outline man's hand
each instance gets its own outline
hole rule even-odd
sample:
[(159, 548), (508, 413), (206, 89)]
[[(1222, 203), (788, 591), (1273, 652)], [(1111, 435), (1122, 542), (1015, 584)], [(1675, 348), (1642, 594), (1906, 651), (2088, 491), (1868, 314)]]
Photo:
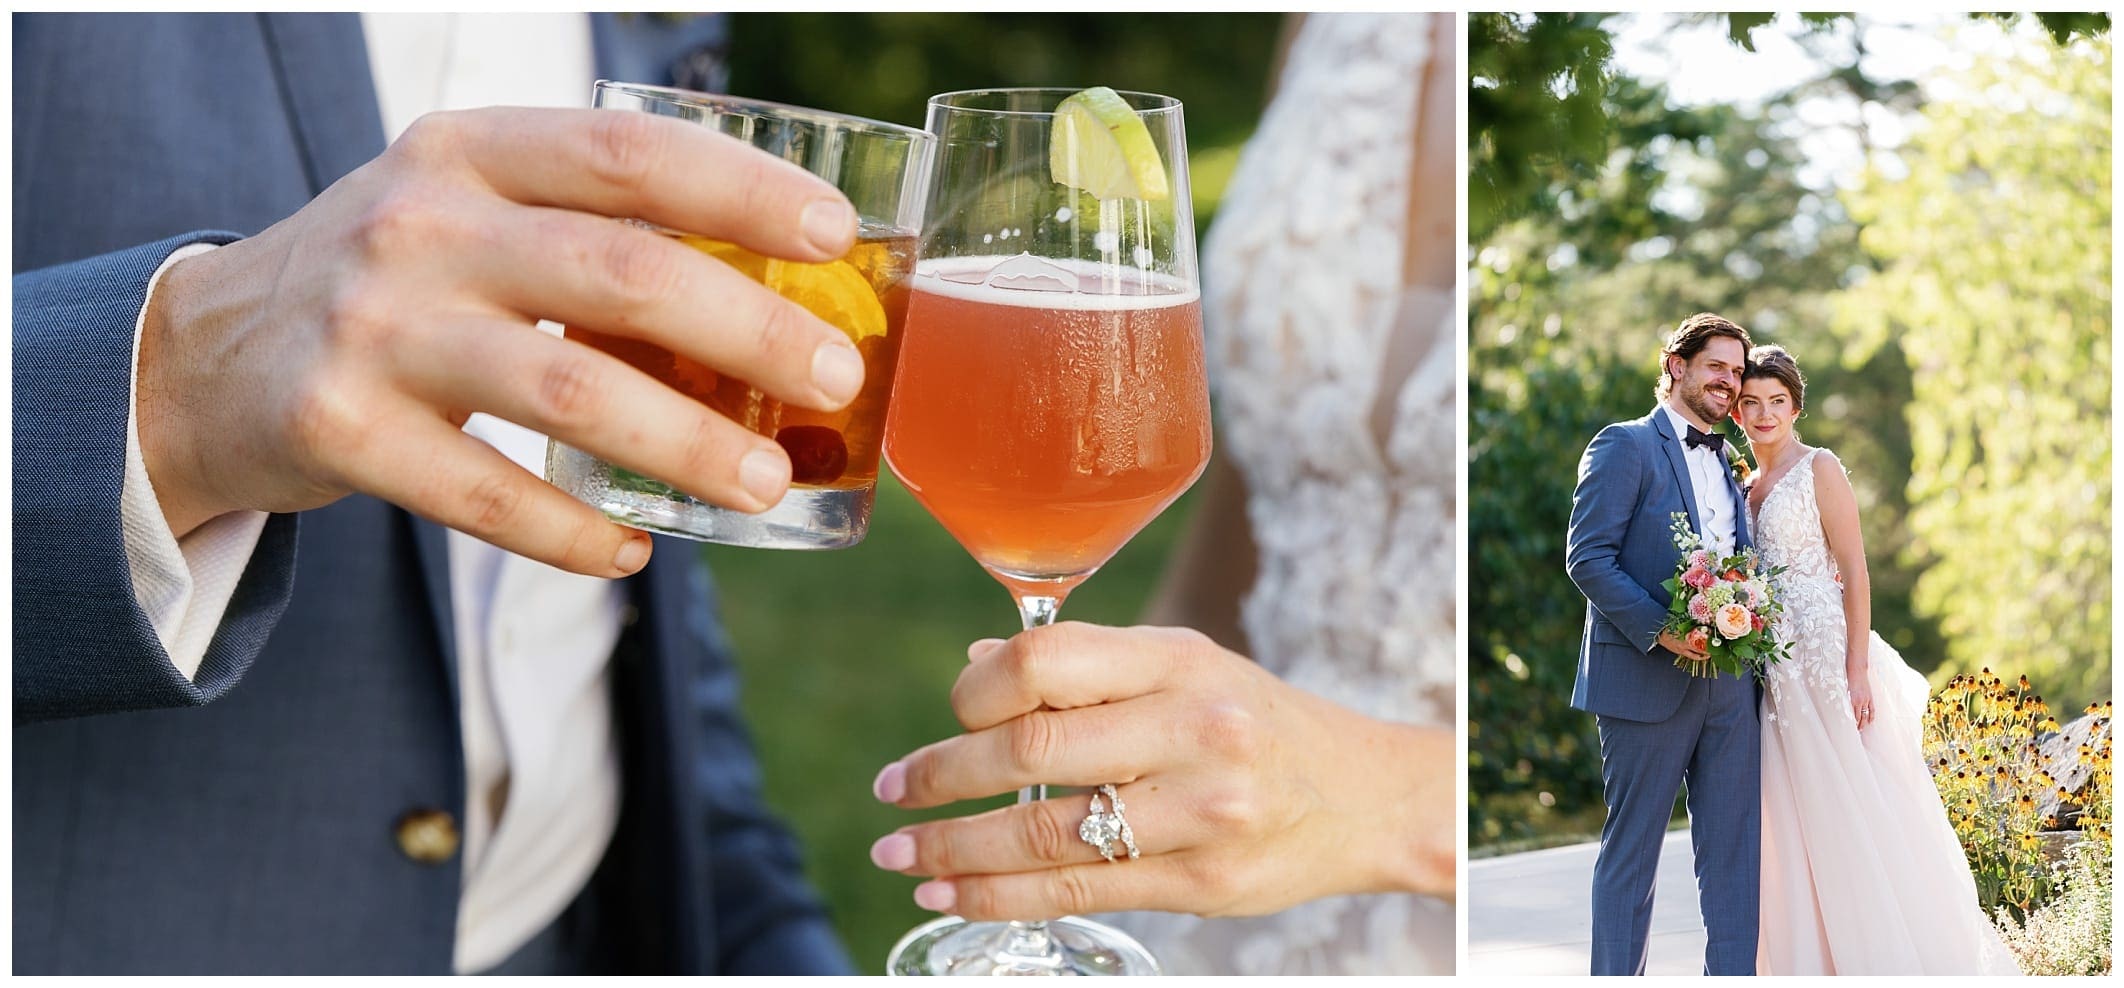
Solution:
[(825, 411), (842, 407), (862, 386), (862, 359), (840, 331), (720, 263), (667, 237), (613, 220), (625, 216), (737, 243), (773, 257), (818, 262), (841, 256), (853, 243), (857, 219), (842, 194), (804, 170), (697, 125), (635, 112), (494, 108), (425, 116), (381, 155), (260, 235), (172, 265), (147, 312), (138, 375), (140, 439), (159, 502), (178, 536), (229, 510), (300, 511), (363, 491), (504, 548), (578, 573), (610, 577), (637, 571), (649, 558), (648, 536), (618, 526), (459, 430), (472, 412), (489, 412), (726, 507), (756, 512), (774, 504), (788, 487), (791, 466), (781, 448), (614, 358), (534, 329), (541, 318), (652, 343), (746, 380), (784, 402)]
[(1662, 631), (1657, 640), (1657, 644), (1681, 657), (1700, 662), (1708, 661), (1710, 657), (1706, 650), (1691, 646), (1686, 640), (1667, 631)]

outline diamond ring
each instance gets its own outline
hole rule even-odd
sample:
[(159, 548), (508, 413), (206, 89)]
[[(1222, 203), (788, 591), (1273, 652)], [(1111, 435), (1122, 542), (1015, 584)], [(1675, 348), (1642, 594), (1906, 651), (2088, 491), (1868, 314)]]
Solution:
[[(1102, 784), (1091, 797), (1089, 815), (1080, 825), (1078, 833), (1080, 838), (1097, 849), (1107, 862), (1116, 861), (1116, 840), (1125, 847), (1128, 859), (1140, 857), (1131, 827), (1123, 815), (1125, 807), (1114, 784)], [(1112, 808), (1110, 812), (1105, 807), (1110, 799)]]

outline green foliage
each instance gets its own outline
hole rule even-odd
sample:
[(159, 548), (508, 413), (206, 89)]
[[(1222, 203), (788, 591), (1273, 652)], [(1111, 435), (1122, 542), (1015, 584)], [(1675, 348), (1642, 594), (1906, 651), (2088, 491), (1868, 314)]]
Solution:
[(2070, 45), (2023, 44), (2008, 58), (1982, 61), (1922, 112), (1924, 126), (1904, 155), (1908, 177), (1873, 174), (1847, 200), (1865, 230), (1863, 245), (1879, 270), (1839, 297), (1835, 325), (1860, 354), (1884, 340), (1897, 340), (1912, 366), (1910, 532), (1904, 563), (1925, 571), (1916, 588), (1916, 608), (1942, 623), (1951, 670), (1965, 672), (2010, 657), (2072, 706), (2107, 694), (2111, 616), (2110, 439), (2110, 44), (2102, 39)]
[(1555, 359), (1562, 348), (1547, 338), (1531, 334), (1488, 350), (1470, 387), (1470, 462), (1468, 515), (1470, 529), (1468, 734), (1469, 840), (1471, 847), (1584, 826), (1583, 810), (1601, 804), (1598, 745), (1592, 718), (1568, 707), (1586, 604), (1563, 569), (1564, 545), (1578, 454), (1618, 407), (1650, 406), (1643, 367), (1599, 351), (1580, 359)]
[[(1602, 171), (1611, 149), (1636, 147), (1607, 116), (1617, 108), (1604, 95), (1618, 80), (1610, 73), (1612, 15), (1588, 13), (1469, 14), (1469, 170), (1468, 216), (1471, 242), (1482, 243), (1499, 224), (1537, 212), (1546, 204), (1545, 188), (1565, 175), (1585, 175)], [(2110, 25), (2107, 13), (2043, 13), (2033, 15), (2058, 44), (2106, 36)], [(1896, 106), (1909, 95), (1867, 79), (1859, 58), (1825, 75), (1822, 82), (1846, 88), (1860, 99)], [(1737, 50), (1754, 51), (1754, 34), (1772, 23), (1772, 14), (1731, 13), (1695, 16), (1725, 19), (1728, 37)], [(1829, 33), (1857, 16), (1849, 13), (1804, 13), (1798, 19), (1807, 32)], [(1969, 17), (2011, 23), (2023, 15), (1980, 12)]]
[(1095, 85), (1167, 95), (1183, 101), (1190, 157), (1213, 159), (1195, 173), (1197, 230), (1206, 229), (1236, 151), (1252, 131), (1266, 100), (1283, 15), (1253, 13), (1216, 14), (936, 13), (809, 13), (732, 15), (731, 89), (743, 95), (827, 109), (921, 127), (928, 97), (937, 93), (968, 89), (1032, 86), (1088, 87)]
[(947, 91), (1020, 86), (1109, 87), (1164, 94), (1182, 100), (1191, 142), (1204, 146), (1236, 145), (1250, 133), (1264, 103), (1282, 14), (1165, 14), (1089, 15), (1070, 13), (963, 14), (959, 13), (733, 14), (730, 58), (732, 88), (748, 95), (921, 126), (927, 97)]
[(1496, 223), (1532, 205), (1528, 200), (1559, 172), (1585, 173), (1597, 167), (1612, 144), (1602, 104), (1608, 80), (1606, 64), (1613, 51), (1604, 22), (1611, 15), (1591, 13), (1504, 14), (1469, 13), (1469, 145), (1468, 210), (1472, 241), (1480, 242)]
[(1995, 916), (2001, 937), (2024, 973), (2035, 976), (2108, 976), (2112, 970), (2113, 857), (2106, 846), (2087, 845), (2075, 848), (2066, 859), (2054, 864), (2055, 882), (2064, 892), (2022, 921), (2003, 909)]

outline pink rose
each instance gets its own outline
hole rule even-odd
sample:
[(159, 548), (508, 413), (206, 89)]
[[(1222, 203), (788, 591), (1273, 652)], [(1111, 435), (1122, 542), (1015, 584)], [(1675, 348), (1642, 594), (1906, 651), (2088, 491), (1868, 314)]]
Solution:
[(1765, 629), (1766, 623), (1760, 615), (1751, 613), (1751, 617), (1754, 630), (1759, 631)]
[(1746, 606), (1738, 602), (1733, 602), (1718, 608), (1714, 618), (1715, 625), (1721, 636), (1729, 640), (1741, 637), (1749, 633), (1753, 628), (1753, 616)]
[(1686, 644), (1691, 648), (1700, 651), (1707, 651), (1709, 647), (1709, 631), (1703, 627), (1697, 627), (1690, 630), (1685, 639)]
[(1713, 609), (1706, 595), (1702, 593), (1692, 595), (1686, 606), (1687, 613), (1691, 619), (1699, 624), (1708, 624), (1712, 618)]
[(1717, 580), (1707, 567), (1691, 566), (1682, 577), (1682, 582), (1686, 585), (1699, 590), (1708, 590)]

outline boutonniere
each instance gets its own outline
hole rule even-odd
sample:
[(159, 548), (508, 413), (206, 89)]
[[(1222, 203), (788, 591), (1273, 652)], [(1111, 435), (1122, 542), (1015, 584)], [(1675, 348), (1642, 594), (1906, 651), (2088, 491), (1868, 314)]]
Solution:
[(1740, 449), (1738, 444), (1729, 439), (1725, 446), (1730, 469), (1737, 484), (1743, 488), (1747, 487), (1754, 473), (1754, 469)]

